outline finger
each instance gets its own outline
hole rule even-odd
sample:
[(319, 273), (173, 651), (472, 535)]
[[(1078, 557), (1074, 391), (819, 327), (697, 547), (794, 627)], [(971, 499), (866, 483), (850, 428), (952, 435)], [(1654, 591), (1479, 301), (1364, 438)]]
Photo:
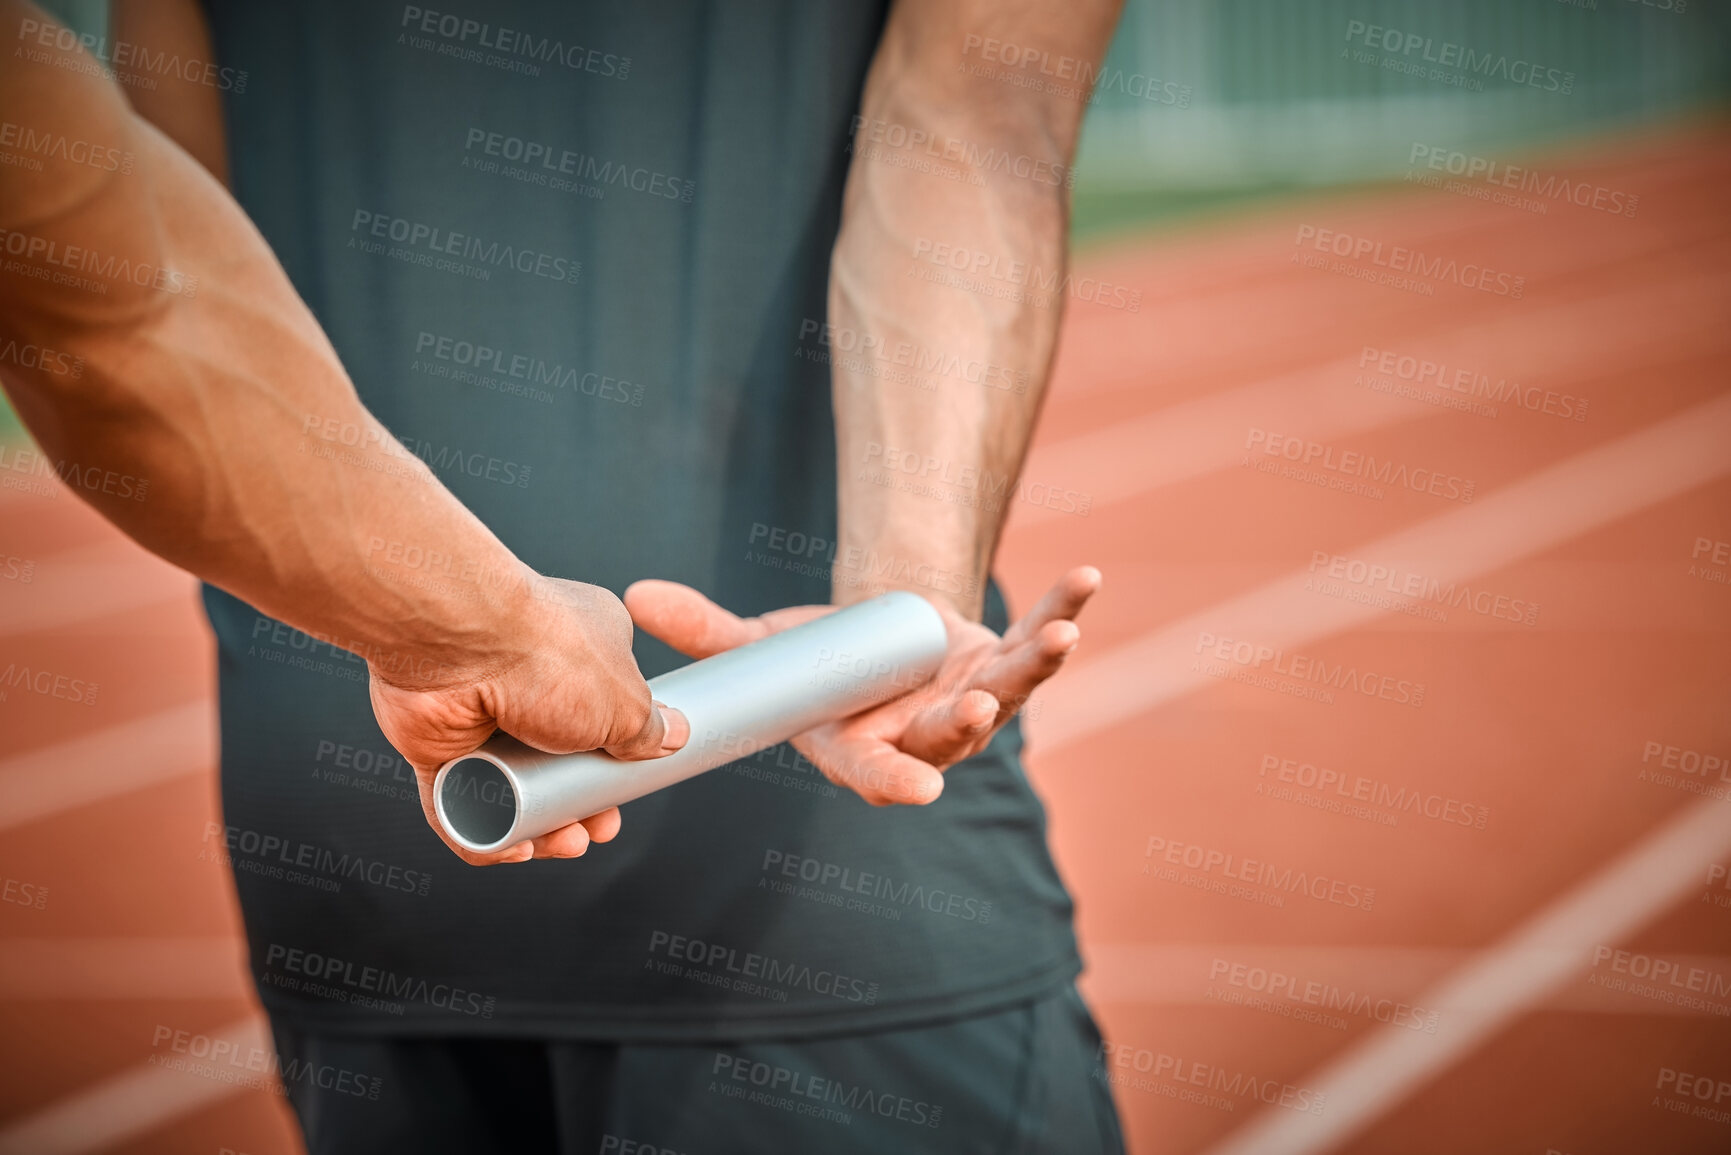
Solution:
[(1033, 608), (1006, 631), (1002, 640), (1009, 646), (1017, 645), (1035, 636), (1048, 622), (1074, 619), (1089, 600), (1100, 588), (1103, 578), (1099, 570), (1091, 566), (1080, 566), (1069, 571), (1061, 577)]
[(530, 856), (537, 858), (570, 858), (581, 857), (593, 843), (611, 841), (618, 833), (622, 824), (621, 814), (616, 806), (535, 838), (529, 843), (520, 843), (513, 847), (504, 861), (523, 861), (522, 847), (528, 845), (532, 847)]
[(901, 750), (938, 767), (947, 766), (973, 753), (990, 731), (1001, 712), (999, 700), (990, 693), (980, 689), (971, 689), (956, 698), (944, 700), (919, 713), (909, 722), (900, 742)]
[(1000, 723), (1024, 704), (1035, 689), (1059, 670), (1080, 642), (1080, 628), (1069, 620), (1048, 621), (1033, 638), (1003, 652), (975, 674), (969, 688), (984, 690), (995, 698), (1000, 707)]
[(944, 782), (942, 773), (930, 763), (903, 752), (881, 739), (862, 739), (837, 745), (796, 743), (804, 754), (833, 782), (852, 790), (873, 805), (923, 805), (934, 801), (942, 793)]
[(524, 840), (504, 850), (490, 853), (479, 853), (468, 851), (447, 841), (467, 863), (472, 865), (485, 866), (525, 862), (534, 857), (534, 843), (530, 840)]
[(618, 807), (612, 807), (595, 815), (582, 819), (582, 824), (587, 830), (592, 841), (602, 843), (611, 841), (620, 831), (622, 824), (622, 815)]
[(580, 820), (533, 839), (533, 856), (537, 858), (578, 858), (588, 850), (591, 839), (590, 832)]
[[(900, 743), (902, 750), (945, 767), (977, 752), (991, 733), (1015, 714), (1044, 680), (1055, 674), (1079, 642), (1080, 628), (1068, 620), (1048, 621), (1035, 637), (1002, 653), (970, 677), (968, 689), (947, 706), (938, 705), (920, 712), (911, 719)], [(981, 714), (990, 716), (980, 725)]]
[(677, 583), (658, 580), (642, 580), (631, 585), (625, 592), (623, 600), (635, 625), (682, 653), (695, 658), (704, 658), (765, 636), (769, 629), (758, 620), (740, 618), (690, 587)]
[(690, 725), (683, 712), (659, 702), (653, 702), (643, 727), (638, 734), (626, 742), (605, 747), (607, 754), (622, 760), (641, 760), (662, 757), (672, 753), (683, 747), (690, 738)]

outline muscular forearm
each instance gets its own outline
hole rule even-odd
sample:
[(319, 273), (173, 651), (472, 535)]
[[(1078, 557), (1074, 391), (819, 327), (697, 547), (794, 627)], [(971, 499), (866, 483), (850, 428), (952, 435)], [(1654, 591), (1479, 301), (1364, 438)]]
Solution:
[[(53, 27), (40, 12), (7, 0), (0, 35), (27, 50), (0, 72), (2, 118), (36, 141), (82, 142), (85, 148), (42, 147), (39, 166), (0, 166), (0, 341), (57, 352), (34, 365), (0, 364), (7, 393), (54, 469), (101, 512), (149, 549), (288, 622), (365, 655), (386, 678), (408, 687), (438, 676), (446, 660), (473, 664), (506, 643), (496, 626), (539, 588), (533, 575), (363, 408), (326, 338), (254, 228), (210, 174), (134, 112), (86, 57), (31, 32), (27, 20)], [(113, 166), (70, 161), (68, 156), (119, 158)]]
[(994, 4), (897, 4), (872, 67), (854, 128), (843, 221), (832, 261), (829, 334), (838, 443), (839, 531), (833, 582), (837, 602), (854, 601), (886, 588), (908, 588), (950, 601), (967, 616), (979, 616), (986, 576), (1040, 405), (1061, 315), (1068, 208), (1067, 179), (1084, 105), (1075, 96), (1004, 84), (960, 71), (970, 39), (1012, 42), (1095, 64), (1103, 54), (1118, 5), (1106, 3), (1010, 7)]

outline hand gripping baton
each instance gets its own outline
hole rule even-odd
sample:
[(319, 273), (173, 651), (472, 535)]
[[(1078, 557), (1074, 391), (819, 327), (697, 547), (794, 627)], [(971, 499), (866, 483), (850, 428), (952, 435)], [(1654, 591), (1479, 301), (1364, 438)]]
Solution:
[(444, 764), (434, 783), (435, 808), (441, 825), (456, 843), (475, 852), (496, 851), (676, 783), (781, 742), (815, 726), (847, 716), (920, 687), (934, 675), (947, 649), (946, 629), (938, 611), (918, 594), (891, 592), (649, 680), (654, 698), (684, 713), (692, 729), (687, 746), (663, 758), (623, 762), (598, 751), (569, 755), (546, 754), (500, 732), (471, 754)]

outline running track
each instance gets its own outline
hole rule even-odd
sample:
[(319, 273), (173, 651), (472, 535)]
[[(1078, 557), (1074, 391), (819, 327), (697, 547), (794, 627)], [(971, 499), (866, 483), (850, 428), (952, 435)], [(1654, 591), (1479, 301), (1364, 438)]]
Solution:
[[(1083, 253), (1080, 268), (1142, 292), (1137, 313), (1072, 301), (1052, 392), (999, 564), (1014, 601), (1024, 606), (1060, 566), (1087, 560), (1107, 573), (1074, 664), (1030, 705), (1031, 772), (1050, 806), (1055, 851), (1078, 900), (1091, 996), (1113, 1050), (1107, 1063), (1136, 1153), (1681, 1153), (1731, 1150), (1731, 773), (1731, 565), (1731, 218), (1731, 135), (1700, 127), (1543, 160), (1550, 170), (1640, 198), (1634, 218), (1557, 202), (1545, 214), (1412, 187), (1310, 198)], [(148, 1065), (158, 1026), (262, 1043), (227, 873), (199, 857), (204, 823), (215, 818), (209, 643), (189, 579), (141, 553), (71, 497), (0, 493), (0, 659), (99, 684), (92, 706), (9, 688), (0, 702), (0, 871), (8, 882), (0, 913), (0, 1153), (296, 1151), (281, 1099)], [(1398, 391), (1403, 356), (1520, 384), (1530, 409), (1507, 397), (1476, 413)], [(1378, 285), (1377, 243), (1521, 278), (1520, 297), (1468, 288), (1446, 272)], [(1370, 242), (1357, 262), (1312, 247), (1323, 229)], [(1038, 505), (1054, 489), (1089, 497), (1086, 516)]]

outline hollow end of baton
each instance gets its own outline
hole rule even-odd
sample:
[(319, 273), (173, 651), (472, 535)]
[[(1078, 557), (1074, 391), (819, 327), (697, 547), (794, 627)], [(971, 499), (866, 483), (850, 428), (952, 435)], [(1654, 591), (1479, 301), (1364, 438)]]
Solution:
[(513, 832), (518, 825), (520, 785), (510, 769), (504, 762), (481, 749), (449, 764), (437, 776), (434, 792), (435, 808), (441, 824), (454, 841), (471, 851), (483, 853), (500, 850), (521, 839), (513, 839)]

